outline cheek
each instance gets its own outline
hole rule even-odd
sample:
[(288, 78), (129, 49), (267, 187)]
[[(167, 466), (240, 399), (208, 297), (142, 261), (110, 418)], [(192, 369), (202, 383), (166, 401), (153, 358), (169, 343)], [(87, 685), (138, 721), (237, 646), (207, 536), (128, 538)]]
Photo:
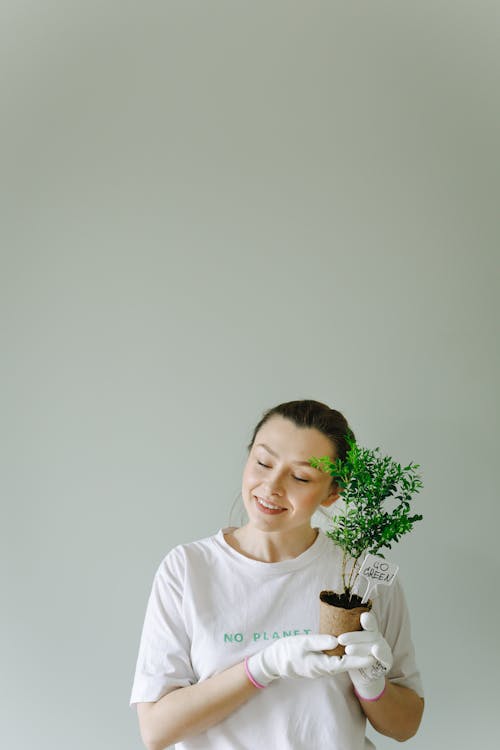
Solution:
[(303, 493), (302, 500), (304, 506), (308, 509), (314, 509), (320, 502), (321, 498), (318, 492), (312, 489), (311, 491)]
[(244, 486), (248, 487), (257, 482), (256, 472), (250, 467), (246, 467), (243, 473), (243, 477), (242, 482)]

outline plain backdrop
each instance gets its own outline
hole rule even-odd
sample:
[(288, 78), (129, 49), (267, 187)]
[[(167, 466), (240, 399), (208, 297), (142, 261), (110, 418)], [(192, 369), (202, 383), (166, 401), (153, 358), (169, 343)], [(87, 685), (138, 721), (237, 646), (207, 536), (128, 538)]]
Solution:
[[(497, 734), (499, 654), (498, 643), (498, 421), (500, 10), (498, 2), (201, 2), (68, 2), (4, 0), (0, 6), (1, 80), (1, 465), (2, 644), (0, 741), (2, 746), (43, 750), (138, 750), (141, 746), (135, 713), (128, 704), (145, 608), (155, 570), (171, 546), (209, 535), (234, 520), (247, 442), (264, 409), (297, 397), (319, 399), (345, 413), (361, 443), (420, 466), (425, 487), (417, 499), (425, 520), (390, 555), (401, 567), (428, 704), (419, 734), (406, 744), (414, 750), (489, 748)], [(378, 749), (394, 748), (394, 741), (379, 736)]]

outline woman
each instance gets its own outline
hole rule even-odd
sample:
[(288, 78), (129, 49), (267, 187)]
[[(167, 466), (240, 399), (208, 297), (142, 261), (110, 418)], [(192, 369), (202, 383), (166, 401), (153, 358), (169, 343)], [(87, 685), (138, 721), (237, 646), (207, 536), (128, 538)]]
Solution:
[[(354, 436), (343, 414), (319, 402), (307, 400), (283, 403), (265, 412), (254, 431), (243, 476), (241, 493), (249, 521), (241, 527), (222, 529), (212, 537), (174, 548), (163, 560), (156, 573), (146, 613), (130, 704), (136, 704), (142, 738), (148, 750), (159, 750), (175, 743), (178, 750), (252, 750), (259, 748), (298, 750), (325, 747), (340, 750), (366, 750), (374, 745), (365, 737), (366, 719), (380, 732), (402, 742), (416, 733), (423, 711), (422, 685), (414, 657), (408, 614), (399, 580), (391, 587), (380, 587), (371, 612), (363, 616), (361, 632), (338, 636), (319, 635), (319, 591), (340, 587), (341, 551), (318, 529), (310, 526), (314, 511), (331, 506), (341, 494), (330, 476), (308, 465), (311, 457), (345, 458), (348, 447), (346, 436)], [(344, 658), (325, 655), (322, 650), (335, 647), (339, 641), (347, 646)]]

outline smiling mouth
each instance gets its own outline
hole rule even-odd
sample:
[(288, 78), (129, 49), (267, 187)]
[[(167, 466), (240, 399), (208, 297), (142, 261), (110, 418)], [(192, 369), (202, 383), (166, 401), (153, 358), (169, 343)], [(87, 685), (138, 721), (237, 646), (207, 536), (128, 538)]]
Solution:
[(278, 514), (286, 511), (286, 509), (268, 502), (256, 496), (254, 496), (256, 503), (260, 510), (267, 513), (272, 514)]

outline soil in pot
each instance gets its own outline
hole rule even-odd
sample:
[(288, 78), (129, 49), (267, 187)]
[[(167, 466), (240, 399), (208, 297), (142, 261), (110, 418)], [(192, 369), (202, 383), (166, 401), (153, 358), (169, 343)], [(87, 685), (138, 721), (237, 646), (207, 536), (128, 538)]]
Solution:
[[(345, 593), (341, 595), (331, 591), (322, 591), (320, 594), (320, 625), (319, 632), (322, 634), (329, 634), (337, 636), (343, 633), (362, 629), (360, 622), (360, 615), (364, 612), (370, 611), (372, 605), (371, 600), (365, 604), (361, 605), (361, 597), (353, 595), (349, 598)], [(330, 649), (323, 652), (331, 655), (342, 656), (345, 652), (345, 647), (339, 644), (335, 649)]]

